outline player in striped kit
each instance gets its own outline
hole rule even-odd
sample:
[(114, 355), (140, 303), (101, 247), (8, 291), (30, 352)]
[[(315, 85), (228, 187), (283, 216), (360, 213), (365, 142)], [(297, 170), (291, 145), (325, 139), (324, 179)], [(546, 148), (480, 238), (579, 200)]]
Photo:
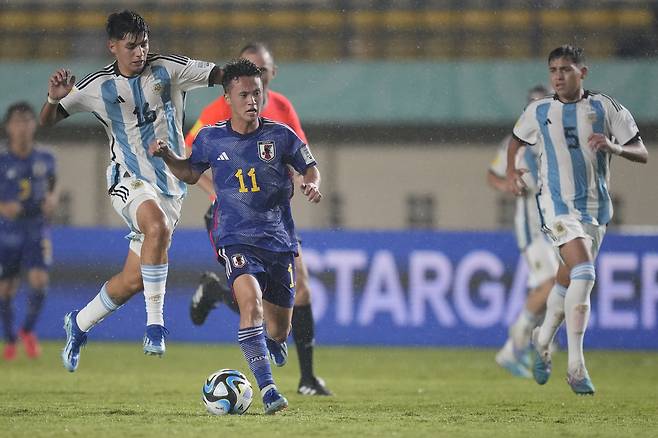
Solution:
[(40, 120), (43, 125), (51, 125), (75, 113), (90, 112), (104, 125), (110, 144), (110, 164), (107, 169), (107, 185), (113, 207), (130, 228), (130, 246), (123, 270), (104, 284), (96, 297), (79, 311), (75, 310), (65, 315), (66, 344), (62, 354), (64, 366), (72, 373), (77, 368), (81, 346), (86, 342), (88, 330), (143, 289), (146, 303), (147, 322), (144, 344), (144, 354), (161, 356), (165, 351), (165, 334), (163, 308), (168, 266), (167, 252), (173, 231), (180, 216), (181, 203), (186, 192), (186, 185), (173, 175), (160, 159), (155, 159), (148, 154), (148, 145), (157, 138), (166, 138), (173, 149), (182, 154), (185, 148), (182, 126), (185, 93), (192, 89), (221, 83), (221, 69), (213, 64), (176, 55), (149, 55), (149, 26), (136, 12), (124, 10), (110, 15), (107, 22), (108, 47), (115, 58), (115, 62), (100, 70), (86, 76), (74, 86), (75, 78), (69, 70), (59, 69), (49, 78), (48, 99), (41, 111)]
[[(497, 353), (495, 359), (498, 364), (516, 376), (531, 377), (529, 355), (530, 338), (532, 330), (538, 325), (544, 314), (547, 297), (554, 284), (555, 273), (558, 267), (558, 260), (548, 238), (542, 233), (536, 196), (538, 172), (538, 160), (536, 148), (523, 148), (517, 156), (517, 168), (529, 169), (525, 176), (527, 187), (522, 196), (517, 197), (514, 226), (517, 243), (528, 267), (528, 277), (527, 284), (529, 291), (524, 308), (510, 327), (507, 341)], [(507, 136), (501, 143), (495, 158), (488, 169), (487, 180), (490, 186), (501, 192), (507, 192), (506, 170), (507, 166), (507, 150), (511, 136)], [(542, 98), (548, 94), (548, 90), (539, 84), (528, 91), (528, 102)]]
[(263, 85), (259, 68), (249, 60), (241, 59), (224, 67), (224, 88), (227, 101), (231, 107), (231, 119), (201, 129), (194, 141), (191, 155), (187, 160), (174, 153), (166, 142), (151, 144), (151, 152), (163, 159), (176, 175), (189, 184), (196, 184), (203, 173), (210, 167), (216, 199), (212, 237), (218, 259), (225, 269), (229, 287), (233, 290), (240, 312), (238, 340), (246, 360), (260, 388), (266, 415), (287, 408), (288, 402), (275, 385), (268, 357), (278, 366), (285, 365), (287, 358), (286, 340), (290, 330), (295, 296), (296, 271), (294, 259), (298, 249), (290, 204), (293, 188), (288, 166), (303, 175), (302, 193), (313, 203), (320, 202), (322, 196), (319, 190), (320, 174), (309, 148), (287, 125), (259, 117), (263, 104)]
[(529, 104), (515, 125), (508, 150), (507, 178), (510, 191), (519, 195), (524, 191), (523, 170), (517, 168), (514, 158), (522, 145), (537, 145), (540, 150), (540, 192), (538, 197), (543, 228), (561, 257), (555, 284), (549, 295), (544, 323), (533, 331), (532, 340), (536, 353), (533, 374), (538, 384), (545, 384), (552, 371), (551, 355), (549, 346), (562, 321), (566, 322), (568, 346), (567, 382), (576, 394), (592, 394), (596, 391), (586, 368), (583, 352), (583, 340), (590, 313), (590, 295), (595, 279), (594, 262), (613, 212), (609, 191), (610, 161), (613, 156), (619, 156), (634, 162), (647, 163), (648, 155), (635, 122), (629, 111), (607, 95), (583, 90), (583, 81), (588, 73), (582, 49), (566, 45), (555, 49), (548, 56), (549, 77), (556, 95), (535, 101)]

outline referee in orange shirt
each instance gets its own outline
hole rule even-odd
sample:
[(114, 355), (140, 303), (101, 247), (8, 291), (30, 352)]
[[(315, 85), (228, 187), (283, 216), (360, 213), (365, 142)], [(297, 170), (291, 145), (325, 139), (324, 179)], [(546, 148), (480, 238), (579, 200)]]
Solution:
[[(311, 296), (308, 279), (308, 271), (303, 261), (301, 246), (299, 246), (299, 254), (295, 259), (296, 267), (296, 293), (292, 319), (292, 333), (298, 353), (301, 375), (298, 392), (303, 395), (332, 395), (322, 379), (315, 376), (313, 369), (314, 325), (311, 304)], [(270, 119), (287, 124), (304, 142), (308, 143), (297, 114), (292, 104), (285, 96), (270, 89), (269, 84), (276, 74), (276, 66), (272, 55), (266, 45), (257, 42), (248, 44), (240, 51), (240, 57), (248, 59), (261, 69), (264, 97), (264, 102), (261, 116)], [(205, 272), (191, 302), (190, 313), (193, 324), (202, 325), (209, 313), (218, 303), (223, 302), (235, 312), (239, 310), (232, 293), (226, 285), (226, 279), (211, 272)], [(201, 128), (230, 118), (231, 109), (222, 95), (205, 107), (185, 139), (187, 147), (191, 148), (196, 135)], [(211, 179), (204, 174), (197, 184), (215, 200)], [(212, 205), (205, 216), (207, 228), (211, 226)]]

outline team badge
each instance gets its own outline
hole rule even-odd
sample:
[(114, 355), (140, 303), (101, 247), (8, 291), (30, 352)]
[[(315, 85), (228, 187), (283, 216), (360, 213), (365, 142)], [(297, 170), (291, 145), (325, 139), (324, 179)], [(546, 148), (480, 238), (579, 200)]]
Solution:
[(237, 268), (241, 268), (245, 266), (247, 262), (245, 258), (242, 254), (235, 254), (231, 256), (231, 261), (234, 267)]
[(272, 161), (275, 157), (275, 141), (258, 141), (259, 158), (263, 161), (268, 162)]
[(130, 182), (132, 189), (136, 189), (140, 188), (143, 184), (144, 183), (140, 180), (135, 180)]
[(587, 118), (589, 122), (593, 124), (597, 122), (598, 116), (596, 112), (588, 112), (587, 114)]
[(162, 91), (162, 86), (161, 82), (156, 82), (153, 87), (153, 92), (156, 94), (160, 94)]
[(557, 222), (555, 225), (555, 230), (557, 235), (560, 236), (566, 233), (566, 228), (561, 222)]

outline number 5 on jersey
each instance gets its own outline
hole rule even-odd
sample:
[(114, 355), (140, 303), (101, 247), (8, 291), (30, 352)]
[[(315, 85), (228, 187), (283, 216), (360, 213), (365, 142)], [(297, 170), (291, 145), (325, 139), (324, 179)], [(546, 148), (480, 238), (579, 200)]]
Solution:
[[(260, 188), (257, 183), (256, 179), (256, 175), (255, 168), (251, 167), (247, 174), (251, 179), (251, 187), (250, 192), (259, 192)], [(235, 175), (239, 182), (240, 187), (239, 190), (240, 193), (245, 193), (249, 191), (245, 184), (243, 175), (243, 171), (240, 167), (235, 174)]]

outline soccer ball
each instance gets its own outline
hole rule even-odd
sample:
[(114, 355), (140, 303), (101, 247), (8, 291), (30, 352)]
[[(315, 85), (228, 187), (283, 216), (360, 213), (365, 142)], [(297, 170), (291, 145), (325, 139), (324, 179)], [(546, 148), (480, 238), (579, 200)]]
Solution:
[(232, 369), (222, 369), (212, 374), (207, 378), (202, 390), (202, 399), (209, 413), (216, 415), (236, 414), (240, 415), (246, 412), (251, 404), (253, 399), (253, 391), (250, 383), (245, 376), (240, 371)]

